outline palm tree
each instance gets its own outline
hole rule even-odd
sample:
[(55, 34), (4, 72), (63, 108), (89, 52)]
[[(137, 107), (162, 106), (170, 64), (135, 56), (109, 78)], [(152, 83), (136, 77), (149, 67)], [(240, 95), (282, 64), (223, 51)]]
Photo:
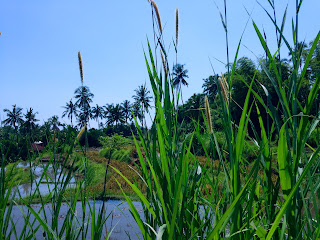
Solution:
[(88, 122), (92, 115), (91, 112), (91, 108), (81, 108), (80, 110), (77, 118), (78, 126), (80, 129), (87, 125)]
[(106, 126), (108, 124), (108, 117), (110, 113), (114, 107), (114, 105), (112, 104), (107, 104), (103, 106), (104, 112), (104, 118), (106, 118), (107, 120)]
[(100, 118), (101, 120), (104, 116), (104, 111), (103, 107), (100, 107), (97, 103), (96, 106), (92, 108), (91, 114), (92, 112), (92, 118), (97, 120), (98, 124), (98, 128), (100, 128), (99, 119)]
[[(150, 109), (151, 96), (149, 95), (150, 93), (149, 89), (148, 91), (145, 85), (140, 85), (136, 90), (135, 88), (136, 95), (133, 95), (133, 99), (135, 100), (135, 105), (139, 106), (141, 107), (142, 117), (143, 118), (145, 119), (145, 111), (148, 112), (149, 107)], [(142, 128), (143, 126), (143, 120), (142, 122)]]
[(143, 116), (140, 106), (136, 104), (133, 104), (132, 108), (132, 112), (136, 118), (137, 119), (142, 123), (143, 119)]
[(122, 108), (120, 104), (116, 104), (115, 107), (113, 104), (108, 106), (110, 106), (110, 108), (108, 113), (108, 117), (107, 124), (109, 125), (116, 124), (117, 128), (118, 126), (118, 124), (124, 121), (123, 118), (123, 113)]
[(3, 124), (11, 126), (15, 129), (16, 135), (16, 141), (18, 145), (18, 126), (22, 124), (23, 123), (22, 114), (22, 108), (18, 107), (15, 106), (17, 105), (13, 105), (13, 110), (11, 111), (8, 109), (4, 109), (3, 111), (7, 114), (7, 118), (1, 122), (3, 123)]
[(55, 116), (50, 117), (47, 122), (49, 127), (52, 129), (50, 130), (56, 131), (60, 131), (59, 127), (64, 126), (64, 124), (63, 124), (59, 121), (59, 117), (57, 115), (53, 115)]
[(128, 119), (130, 120), (132, 117), (131, 110), (132, 112), (131, 107), (131, 105), (129, 100), (125, 100), (121, 105), (122, 105), (122, 110), (123, 116), (126, 122), (127, 123), (128, 123)]
[[(188, 74), (187, 76), (188, 70), (186, 69), (184, 69), (184, 64), (175, 64), (173, 68), (173, 77), (172, 81), (173, 87), (177, 89), (177, 93), (179, 91), (181, 91), (181, 85), (185, 85), (188, 86), (188, 84), (186, 80), (187, 77), (188, 79)], [(182, 91), (181, 93), (181, 100), (182, 98)], [(182, 101), (183, 103), (183, 100)]]
[(204, 84), (202, 85), (203, 91), (204, 93), (208, 95), (208, 96), (211, 101), (211, 103), (214, 99), (217, 93), (218, 88), (216, 82), (219, 76), (217, 74), (214, 76), (209, 76), (208, 78), (204, 79)]
[(70, 101), (66, 103), (66, 106), (64, 106), (65, 110), (62, 115), (62, 118), (66, 116), (71, 119), (71, 125), (73, 128), (73, 114), (76, 118), (77, 116), (77, 112), (78, 112), (76, 104), (73, 103), (72, 98)]
[(91, 93), (89, 87), (85, 86), (79, 86), (75, 91), (75, 98), (77, 99), (76, 104), (77, 106), (80, 110), (79, 119), (80, 125), (84, 125), (87, 124), (91, 116), (90, 102), (91, 104), (92, 100), (93, 96), (94, 98), (94, 94)]
[(30, 135), (30, 139), (31, 138), (31, 134), (33, 130), (34, 130), (36, 126), (36, 122), (39, 121), (39, 120), (35, 118), (35, 115), (39, 113), (37, 112), (33, 113), (33, 108), (30, 108), (25, 115), (24, 114), (26, 121), (25, 119), (24, 126), (25, 126), (27, 130)]

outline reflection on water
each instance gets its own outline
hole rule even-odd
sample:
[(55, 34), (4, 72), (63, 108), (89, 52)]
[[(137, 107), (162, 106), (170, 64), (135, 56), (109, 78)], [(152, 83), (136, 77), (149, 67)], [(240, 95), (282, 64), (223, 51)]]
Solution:
[[(48, 164), (43, 164), (35, 165), (31, 162), (21, 162), (16, 165), (16, 167), (21, 167), (25, 169), (31, 166), (32, 172), (35, 178), (32, 184), (30, 183), (26, 183), (13, 187), (11, 197), (15, 193), (15, 198), (19, 198), (21, 196), (23, 198), (35, 192), (39, 194), (44, 195), (48, 194), (54, 190), (55, 186), (54, 182), (58, 182), (57, 190), (63, 187), (63, 182), (64, 184), (67, 175), (62, 172), (61, 168), (54, 169), (53, 164), (46, 165)], [(73, 187), (76, 185), (76, 181), (73, 176), (68, 183), (68, 187)], [(45, 169), (47, 170), (43, 175)], [(20, 192), (20, 196), (19, 195)]]
[[(28, 171), (31, 163), (31, 169), (35, 178), (32, 184), (30, 183), (21, 184), (13, 188), (11, 196), (14, 198), (23, 198), (35, 192), (42, 195), (49, 194), (55, 187), (54, 181), (58, 182), (57, 187), (58, 189), (62, 187), (66, 177), (63, 171), (61, 168), (55, 169), (53, 168), (52, 164), (47, 165), (47, 164), (34, 165), (33, 163), (23, 162), (19, 162), (16, 167), (21, 167)], [(105, 206), (106, 212), (106, 216), (110, 215), (103, 227), (103, 240), (112, 229), (112, 233), (110, 239), (114, 240), (131, 239), (143, 239), (139, 228), (132, 216), (129, 210), (130, 208), (127, 202), (123, 202), (119, 200), (109, 200)], [(25, 225), (25, 217), (29, 211), (25, 205), (21, 205), (13, 207), (11, 215), (13, 221), (9, 223), (9, 230), (15, 225), (15, 230), (19, 239)], [(43, 209), (40, 204), (32, 204), (31, 207), (44, 218), (45, 218), (50, 227), (52, 220), (52, 204), (45, 204)], [(60, 230), (70, 208), (69, 203), (63, 202), (59, 211), (58, 224)], [(44, 231), (32, 214), (28, 222), (30, 223), (35, 221), (31, 228), (35, 231), (35, 239), (43, 239), (43, 233)], [(91, 216), (89, 204), (92, 208), (94, 202), (90, 200), (85, 209), (86, 217), (85, 221), (89, 226), (87, 239), (90, 239)], [(82, 205), (81, 201), (76, 203), (75, 213), (77, 220), (75, 224), (79, 226), (82, 222)], [(144, 221), (143, 210), (140, 202), (133, 202), (137, 209), (141, 217), (142, 221)], [(98, 216), (98, 212), (102, 205), (103, 201), (95, 201), (95, 216)], [(68, 188), (76, 186), (76, 181), (73, 176), (68, 184)], [(27, 233), (30, 229), (31, 225), (27, 225)], [(13, 234), (10, 239), (15, 239)]]
[[(131, 239), (143, 239), (140, 231), (138, 226), (132, 216), (129, 210), (130, 208), (127, 202), (123, 202), (119, 200), (109, 200), (105, 206), (106, 212), (106, 216), (110, 215), (105, 224), (103, 230), (104, 240), (107, 233), (113, 229), (110, 239), (117, 240), (115, 239), (121, 240), (130, 238)], [(14, 224), (15, 222), (17, 235), (20, 236), (22, 230), (24, 226), (24, 219), (23, 215), (21, 211), (27, 214), (28, 210), (26, 206), (20, 206), (14, 206), (11, 214)], [(45, 212), (47, 218), (47, 222), (50, 226), (52, 219), (52, 205), (47, 203), (44, 207), (44, 213), (40, 204), (34, 204), (30, 206), (43, 217)], [(63, 203), (59, 212), (58, 222), (59, 230), (61, 227), (66, 217), (69, 207), (68, 203)], [(91, 218), (90, 209), (88, 205), (86, 207), (86, 221), (89, 225), (88, 233), (89, 233), (86, 239), (90, 239), (90, 234)], [(82, 214), (82, 206), (81, 202), (77, 202), (75, 212), (77, 218), (81, 224)], [(134, 202), (133, 203), (137, 209), (141, 217), (142, 221), (144, 221), (143, 210), (140, 202)], [(40, 227), (35, 234), (36, 239), (43, 239), (43, 229), (44, 228)], [(95, 216), (98, 216), (98, 212), (102, 205), (102, 201), (95, 201)], [(36, 221), (37, 222), (33, 225), (33, 229), (37, 229), (40, 224)], [(32, 222), (35, 218), (31, 216), (28, 222)], [(92, 209), (93, 201), (88, 201)]]

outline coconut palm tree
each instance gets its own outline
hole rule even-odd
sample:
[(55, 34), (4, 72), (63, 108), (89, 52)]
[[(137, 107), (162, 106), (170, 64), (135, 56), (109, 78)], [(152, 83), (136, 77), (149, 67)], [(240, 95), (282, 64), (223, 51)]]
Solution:
[[(187, 76), (188, 70), (186, 69), (184, 69), (184, 64), (177, 64), (173, 66), (173, 77), (172, 81), (173, 87), (177, 89), (177, 93), (179, 90), (181, 93), (181, 100), (182, 98), (181, 85), (189, 86), (188, 85), (186, 78), (188, 78), (188, 74)], [(183, 103), (183, 100), (182, 101)]]
[(80, 108), (79, 113), (77, 117), (78, 126), (80, 129), (87, 125), (89, 120), (91, 117), (92, 116), (91, 112), (91, 108)]
[(60, 127), (65, 125), (59, 121), (59, 117), (57, 115), (53, 115), (55, 116), (50, 117), (47, 122), (49, 127), (52, 129), (50, 130), (56, 131), (60, 131), (59, 127)]
[[(149, 112), (148, 111), (150, 107), (151, 98), (153, 98), (150, 95), (150, 91), (147, 89), (145, 85), (141, 85), (136, 89), (135, 90), (136, 94), (132, 96), (135, 101), (135, 105), (139, 106), (141, 107), (142, 117), (144, 120), (145, 118), (145, 112)], [(144, 124), (143, 125), (143, 120), (142, 123), (142, 128)]]
[(31, 138), (31, 134), (33, 130), (34, 130), (36, 126), (36, 122), (40, 120), (36, 119), (35, 115), (39, 113), (37, 112), (33, 112), (33, 108), (30, 108), (25, 115), (24, 114), (26, 121), (25, 119), (24, 125), (30, 135)]
[(110, 113), (114, 107), (114, 105), (112, 104), (107, 104), (103, 106), (104, 112), (104, 118), (106, 118), (107, 120), (106, 125), (108, 125), (108, 121), (108, 117)]
[(141, 109), (139, 105), (135, 104), (133, 104), (132, 108), (132, 112), (136, 118), (137, 119), (142, 123), (143, 119), (143, 117)]
[(129, 100), (125, 100), (121, 105), (122, 105), (122, 110), (123, 116), (125, 120), (126, 123), (128, 123), (128, 119), (130, 120), (132, 118), (131, 105)]
[(16, 141), (18, 145), (18, 127), (23, 123), (22, 114), (22, 108), (18, 107), (15, 106), (17, 105), (13, 105), (13, 108), (11, 112), (9, 109), (4, 109), (3, 111), (7, 114), (7, 118), (1, 122), (3, 123), (3, 124), (11, 126), (15, 129), (16, 135)]
[(92, 107), (91, 114), (92, 114), (92, 118), (97, 120), (98, 125), (98, 129), (99, 127), (100, 129), (99, 118), (102, 119), (104, 116), (104, 111), (103, 107), (100, 107), (97, 103), (95, 107)]
[(119, 123), (123, 122), (123, 113), (122, 108), (120, 104), (116, 104), (114, 107), (113, 103), (111, 106), (110, 104), (107, 122), (108, 125), (116, 124), (117, 128), (118, 127)]
[(75, 91), (75, 99), (77, 99), (76, 104), (79, 109), (79, 113), (80, 112), (78, 121), (80, 122), (80, 125), (84, 125), (87, 124), (91, 116), (91, 111), (90, 104), (92, 101), (93, 96), (94, 98), (94, 94), (91, 93), (89, 87), (85, 86), (79, 86)]
[(77, 107), (75, 103), (73, 103), (72, 98), (70, 101), (66, 103), (66, 106), (64, 106), (65, 110), (62, 115), (62, 118), (66, 116), (69, 118), (70, 118), (71, 122), (71, 126), (73, 127), (73, 116), (77, 117), (78, 114), (76, 113), (78, 112)]

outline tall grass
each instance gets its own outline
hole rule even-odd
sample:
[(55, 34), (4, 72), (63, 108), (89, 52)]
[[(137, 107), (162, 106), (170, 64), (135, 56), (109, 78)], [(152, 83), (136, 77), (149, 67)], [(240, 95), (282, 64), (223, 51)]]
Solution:
[[(188, 144), (185, 142), (180, 143), (180, 132), (177, 121), (178, 107), (178, 97), (174, 98), (174, 91), (169, 70), (166, 50), (161, 35), (155, 44), (159, 44), (162, 57), (163, 68), (164, 72), (158, 73), (155, 59), (149, 43), (148, 44), (148, 51), (145, 55), (145, 59), (150, 81), (154, 95), (156, 112), (154, 121), (148, 135), (143, 134), (136, 119), (135, 120), (139, 135), (139, 139), (134, 138), (139, 158), (140, 170), (140, 176), (146, 189), (146, 194), (142, 194), (141, 187), (137, 183), (131, 182), (119, 171), (114, 168), (127, 182), (133, 189), (141, 201), (144, 211), (144, 221), (141, 217), (129, 197), (123, 193), (131, 208), (132, 215), (135, 219), (145, 240), (146, 239), (185, 239), (198, 237), (205, 238), (206, 234), (212, 227), (211, 221), (205, 221), (213, 217), (213, 209), (201, 206), (201, 191), (200, 187), (203, 181), (202, 170), (196, 158), (191, 152), (192, 137)], [(144, 158), (137, 140), (140, 140), (145, 157)]]
[[(268, 57), (268, 61), (260, 65), (271, 82), (279, 98), (279, 105), (273, 106), (269, 98), (268, 90), (261, 84), (267, 98), (259, 95), (252, 88), (252, 84), (256, 81), (254, 76), (249, 86), (243, 79), (243, 83), (248, 85), (248, 92), (240, 121), (238, 126), (233, 125), (230, 111), (223, 100), (223, 90), (219, 94), (222, 103), (224, 126), (229, 152), (228, 161), (220, 156), (220, 161), (229, 163), (226, 169), (230, 169), (227, 180), (230, 190), (231, 199), (221, 198), (218, 207), (223, 201), (227, 201), (227, 205), (236, 202), (244, 183), (250, 183), (246, 178), (242, 179), (246, 174), (242, 167), (245, 162), (242, 155), (244, 142), (251, 138), (246, 134), (252, 108), (256, 108), (259, 118), (261, 133), (255, 132), (254, 138), (259, 147), (258, 157), (256, 161), (263, 172), (263, 176), (255, 176), (245, 195), (241, 197), (230, 213), (231, 220), (228, 224), (230, 232), (226, 231), (218, 236), (214, 231), (209, 235), (208, 239), (217, 239), (221, 237), (230, 237), (236, 239), (249, 239), (253, 238), (274, 239), (317, 239), (319, 235), (319, 211), (317, 210), (319, 202), (315, 187), (320, 183), (316, 173), (319, 162), (319, 146), (310, 157), (305, 150), (307, 141), (319, 122), (317, 117), (310, 120), (310, 111), (318, 93), (320, 81), (318, 77), (312, 86), (305, 107), (298, 100), (299, 90), (314, 49), (315, 44), (311, 49), (302, 71), (299, 71), (299, 66), (301, 54), (297, 48), (298, 34), (297, 27), (300, 4), (296, 6), (296, 23), (293, 27), (293, 35), (294, 49), (290, 46), (287, 39), (283, 34), (283, 22), (280, 28), (270, 14), (266, 11), (280, 36), (278, 43), (279, 49), (283, 40), (293, 57), (293, 71), (288, 80), (288, 87), (284, 86), (278, 59), (270, 51), (259, 29), (253, 20), (252, 23), (259, 39)], [(277, 147), (277, 163), (273, 162), (270, 147), (271, 138), (275, 133), (279, 136)], [(260, 114), (261, 109), (270, 115), (270, 125), (266, 126)], [(235, 74), (235, 65), (237, 58), (237, 53), (229, 77), (230, 89), (232, 89), (232, 81)], [(275, 182), (272, 181), (272, 174), (274, 170), (278, 176)], [(250, 94), (254, 96), (254, 103), (249, 105)], [(222, 206), (221, 213), (225, 214), (230, 208), (225, 212)], [(315, 38), (316, 43), (319, 39), (320, 33)], [(216, 143), (216, 149), (220, 148)], [(267, 103), (262, 99), (267, 99)], [(254, 130), (256, 126), (251, 126)]]
[(11, 223), (12, 224), (11, 214), (13, 206), (13, 202), (11, 201), (10, 200), (10, 196), (13, 186), (14, 181), (9, 181), (12, 175), (13, 168), (9, 173), (9, 171), (5, 171), (5, 155), (1, 145), (0, 148), (1, 159), (0, 176), (0, 239), (9, 239), (13, 233), (13, 228), (9, 229), (9, 224)]
[[(22, 197), (19, 191), (14, 190), (14, 186), (19, 184), (12, 179), (14, 166), (10, 170), (6, 170), (5, 165), (5, 149), (0, 145), (1, 162), (0, 171), (0, 239), (36, 239), (40, 230), (44, 239), (86, 239), (89, 237), (92, 239), (109, 239), (110, 235), (112, 231), (109, 231), (106, 236), (103, 236), (104, 225), (110, 214), (107, 217), (104, 203), (96, 212), (96, 205), (94, 199), (92, 207), (88, 200), (87, 186), (92, 178), (89, 173), (88, 160), (86, 154), (88, 146), (86, 124), (76, 136), (72, 128), (68, 128), (68, 133), (64, 142), (59, 144), (59, 152), (57, 145), (57, 131), (51, 135), (49, 128), (47, 137), (49, 140), (45, 152), (50, 154), (50, 160), (46, 165), (41, 162), (42, 155), (36, 156), (35, 154), (29, 157), (30, 175), (30, 180), (31, 190), (27, 197)], [(23, 216), (22, 226), (17, 226), (11, 215), (14, 205), (20, 209)], [(80, 160), (80, 168), (84, 170), (84, 177), (78, 180), (74, 183), (71, 183), (71, 179), (75, 177), (76, 170), (75, 163)], [(33, 168), (38, 162), (43, 168), (43, 173), (36, 182), (33, 178)], [(43, 182), (47, 183), (49, 194), (45, 196), (41, 195), (40, 186)], [(74, 156), (74, 147), (79, 145), (82, 155), (79, 159)], [(81, 83), (83, 84), (82, 62), (80, 52), (78, 53), (81, 79)], [(83, 134), (86, 139), (84, 148), (80, 145), (79, 140)], [(81, 214), (77, 213), (76, 207), (79, 200), (81, 203)], [(51, 166), (53, 169), (53, 177), (49, 175), (47, 170)], [(32, 206), (35, 201), (39, 202), (39, 209)], [(63, 214), (63, 221), (61, 217)]]
[[(134, 190), (143, 207), (144, 216), (140, 215), (131, 198), (123, 192), (144, 239), (320, 239), (320, 224), (319, 196), (320, 182), (319, 170), (320, 145), (315, 149), (306, 143), (320, 122), (320, 112), (315, 116), (311, 116), (311, 109), (316, 100), (320, 86), (320, 76), (312, 83), (306, 103), (299, 102), (298, 97), (308, 66), (320, 37), (318, 33), (303, 66), (300, 65), (302, 52), (298, 47), (298, 19), (302, 1), (296, 1), (296, 14), (292, 26), (293, 48), (284, 34), (284, 23), (286, 16), (286, 9), (280, 27), (277, 22), (274, 1), (268, 1), (272, 9), (271, 13), (265, 10), (275, 28), (278, 48), (277, 52), (271, 52), (261, 31), (253, 20), (252, 23), (258, 38), (266, 54), (266, 61), (261, 61), (260, 65), (273, 87), (279, 100), (278, 105), (273, 105), (267, 88), (256, 80), (255, 74), (249, 83), (237, 74), (235, 68), (241, 43), (240, 39), (232, 65), (229, 64), (229, 52), (227, 16), (227, 4), (224, 0), (224, 15), (220, 14), (226, 34), (226, 46), (228, 74), (217, 79), (218, 95), (226, 147), (220, 144), (213, 126), (209, 102), (206, 97), (203, 116), (212, 148), (207, 148), (202, 132), (204, 127), (195, 122), (193, 133), (182, 133), (177, 119), (179, 112), (179, 92), (174, 91), (169, 66), (168, 56), (162, 34), (162, 28), (159, 10), (154, 1), (150, 1), (153, 16), (155, 48), (153, 52), (149, 41), (145, 57), (146, 66), (154, 97), (155, 115), (151, 128), (148, 132), (142, 132), (137, 120), (138, 138), (133, 135), (139, 159), (139, 171), (136, 176), (143, 181), (131, 181), (118, 170), (111, 166)], [(60, 156), (65, 157), (60, 159), (56, 158), (57, 149), (54, 140), (49, 144), (47, 150), (51, 157), (38, 183), (31, 181), (31, 185), (35, 190), (20, 201), (27, 207), (28, 211), (24, 211), (15, 198), (11, 171), (5, 171), (5, 151), (1, 148), (0, 187), (0, 239), (36, 239), (36, 231), (42, 231), (44, 239), (85, 239), (89, 236), (93, 239), (102, 239), (103, 226), (108, 217), (103, 206), (96, 215), (96, 204), (89, 205), (86, 190), (91, 178), (86, 154), (87, 150), (87, 140), (84, 148), (80, 147), (82, 155), (81, 159), (85, 177), (70, 189), (70, 181), (74, 174), (75, 159), (72, 157), (75, 144), (79, 144), (80, 133), (77, 137), (70, 131)], [(231, 109), (233, 80), (237, 75), (248, 88), (240, 120), (237, 124), (233, 121)], [(292, 58), (292, 72), (288, 79), (284, 79), (281, 72), (280, 53), (283, 44), (290, 51)], [(207, 159), (203, 168), (190, 148), (195, 137), (202, 146)], [(11, 215), (15, 202), (24, 215), (24, 225), (21, 233), (17, 233), (16, 225)], [(245, 147), (248, 143), (256, 145), (255, 160), (250, 164), (245, 158)], [(48, 196), (41, 196), (39, 187), (42, 180), (54, 184)], [(253, 111), (258, 113), (259, 126), (254, 126), (250, 118)], [(67, 213), (63, 221), (59, 220), (63, 203), (67, 204)], [(178, 11), (176, 11), (176, 58), (177, 62), (178, 26)], [(55, 172), (53, 180), (46, 171), (51, 163)], [(82, 58), (78, 53), (81, 81), (83, 85)], [(40, 203), (38, 211), (30, 205), (37, 197)], [(76, 211), (77, 201), (81, 201), (82, 209), (79, 217)], [(219, 158), (219, 167), (213, 167), (213, 158)], [(163, 66), (157, 66), (157, 58), (160, 54)], [(264, 95), (254, 89), (255, 84), (260, 86)], [(265, 111), (268, 116), (267, 123), (261, 116)], [(87, 139), (86, 125), (81, 131)], [(107, 158), (110, 162), (112, 150), (109, 150)], [(277, 148), (276, 159), (271, 149)], [(254, 134), (248, 135), (249, 126)], [(45, 210), (50, 204), (51, 213)], [(58, 169), (70, 169), (58, 173)], [(312, 150), (312, 154), (308, 154), (306, 149)], [(103, 185), (105, 193), (106, 178)], [(85, 214), (88, 207), (90, 214)]]
[[(62, 149), (66, 150), (57, 154), (54, 140), (48, 144), (46, 151), (50, 153), (51, 157), (48, 163), (43, 164), (43, 172), (37, 182), (31, 182), (31, 191), (27, 197), (22, 198), (19, 191), (14, 190), (15, 182), (12, 178), (12, 169), (5, 171), (5, 156), (3, 155), (1, 159), (0, 178), (1, 176), (0, 195), (0, 224), (1, 230), (0, 235), (0, 239), (36, 239), (40, 231), (44, 239), (86, 239), (89, 237), (92, 239), (109, 239), (111, 232), (110, 230), (105, 237), (103, 232), (105, 223), (110, 214), (107, 217), (105, 209), (100, 206), (98, 211), (94, 200), (92, 205), (85, 199), (87, 195), (84, 191), (85, 181), (90, 181), (89, 174), (72, 185), (70, 181), (75, 175), (75, 162), (79, 160), (73, 156), (73, 148), (75, 139), (78, 140), (70, 130)], [(23, 221), (18, 221), (21, 226), (17, 226), (15, 221), (11, 215), (14, 205), (20, 209), (23, 217)], [(39, 186), (45, 181), (48, 186), (49, 194), (45, 196), (41, 195)], [(77, 201), (81, 201), (82, 209), (80, 214), (76, 212)], [(48, 175), (48, 169), (51, 165), (55, 174), (53, 178)], [(36, 157), (31, 158), (32, 164), (36, 164)], [(32, 205), (35, 201), (39, 202), (36, 208)], [(89, 210), (89, 214), (84, 215), (83, 212)], [(53, 139), (49, 135), (48, 139)], [(84, 156), (84, 149), (82, 150)]]
[[(156, 67), (156, 53), (152, 51), (148, 42), (148, 52), (145, 56), (147, 69), (155, 100), (155, 118), (148, 136), (143, 135), (137, 123), (139, 137), (145, 153), (144, 158), (135, 138), (142, 172), (139, 176), (143, 181), (148, 193), (143, 194), (139, 185), (130, 181), (115, 169), (127, 182), (137, 194), (144, 208), (145, 220), (141, 218), (129, 197), (124, 194), (131, 208), (132, 213), (145, 239), (310, 239), (318, 239), (320, 235), (320, 219), (318, 190), (320, 185), (320, 180), (318, 172), (319, 166), (320, 147), (313, 149), (306, 143), (319, 123), (320, 114), (311, 117), (310, 110), (317, 96), (320, 85), (319, 75), (312, 85), (306, 103), (299, 102), (298, 98), (300, 89), (311, 58), (320, 36), (319, 32), (307, 57), (304, 66), (300, 68), (301, 52), (298, 48), (298, 17), (302, 1), (297, 1), (295, 21), (292, 25), (294, 47), (291, 47), (284, 33), (285, 11), (282, 23), (279, 27), (276, 20), (266, 9), (266, 13), (275, 27), (278, 47), (281, 48), (283, 42), (293, 57), (293, 70), (288, 80), (282, 78), (280, 56), (276, 57), (277, 52), (272, 53), (254, 20), (252, 23), (258, 38), (267, 55), (267, 61), (259, 63), (278, 95), (279, 102), (277, 106), (272, 105), (268, 89), (256, 80), (255, 74), (249, 83), (242, 79), (248, 90), (242, 110), (242, 114), (238, 125), (233, 120), (230, 105), (233, 79), (236, 75), (235, 66), (241, 43), (240, 39), (233, 63), (229, 71), (229, 60), (227, 79), (220, 78), (217, 84), (219, 88), (220, 107), (227, 147), (223, 150), (218, 142), (210, 122), (210, 109), (206, 106), (206, 121), (214, 149), (213, 153), (205, 152), (207, 159), (207, 167), (200, 169), (198, 159), (190, 152), (191, 140), (189, 146), (178, 140), (181, 135), (177, 121), (178, 105), (174, 99), (167, 57), (163, 41), (160, 37), (155, 44), (160, 44), (163, 64), (163, 70)], [(255, 161), (250, 164), (245, 159), (244, 148), (247, 142), (254, 142), (258, 147)], [(220, 13), (226, 33), (227, 57), (229, 58), (228, 31), (226, 22), (227, 10), (225, 0), (224, 17)], [(210, 156), (218, 156), (220, 163), (219, 169), (210, 168)], [(259, 126), (254, 126), (250, 118), (253, 109), (258, 113)], [(276, 143), (277, 152), (275, 161), (271, 149), (273, 136), (278, 136)], [(205, 148), (201, 137), (199, 124), (195, 124), (195, 132), (191, 135), (198, 138)], [(252, 87), (258, 83), (266, 96), (259, 95)], [(268, 114), (268, 123), (264, 122), (261, 116), (262, 110)], [(274, 2), (269, 1), (275, 17)], [(249, 125), (253, 131), (253, 135), (248, 135)], [(307, 154), (306, 148), (311, 148), (313, 154)], [(289, 83), (284, 86), (284, 79)]]

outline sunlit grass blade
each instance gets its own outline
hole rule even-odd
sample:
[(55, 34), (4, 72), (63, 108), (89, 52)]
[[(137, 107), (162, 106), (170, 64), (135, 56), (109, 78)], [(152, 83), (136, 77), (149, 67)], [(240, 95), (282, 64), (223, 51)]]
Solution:
[(320, 148), (319, 146), (313, 155), (312, 155), (304, 169), (301, 175), (296, 183), (293, 187), (290, 193), (291, 194), (288, 194), (287, 198), (284, 203), (281, 207), (277, 215), (275, 220), (272, 224), (272, 226), (270, 229), (266, 238), (266, 240), (270, 240), (278, 227), (283, 216), (287, 210), (288, 207), (291, 202), (291, 201), (297, 190), (300, 186), (306, 175), (309, 171), (311, 167), (318, 158), (317, 156), (320, 150)]
[(239, 193), (229, 206), (227, 210), (219, 220), (216, 224), (215, 222), (214, 230), (209, 234), (207, 240), (216, 239), (215, 236), (219, 236), (217, 234), (223, 231), (224, 227), (229, 219), (231, 218), (232, 214), (232, 213), (235, 209), (236, 206), (243, 197), (243, 196), (249, 185), (255, 172), (257, 172), (259, 164), (259, 162), (257, 159), (248, 177), (248, 179), (245, 185), (244, 185)]

